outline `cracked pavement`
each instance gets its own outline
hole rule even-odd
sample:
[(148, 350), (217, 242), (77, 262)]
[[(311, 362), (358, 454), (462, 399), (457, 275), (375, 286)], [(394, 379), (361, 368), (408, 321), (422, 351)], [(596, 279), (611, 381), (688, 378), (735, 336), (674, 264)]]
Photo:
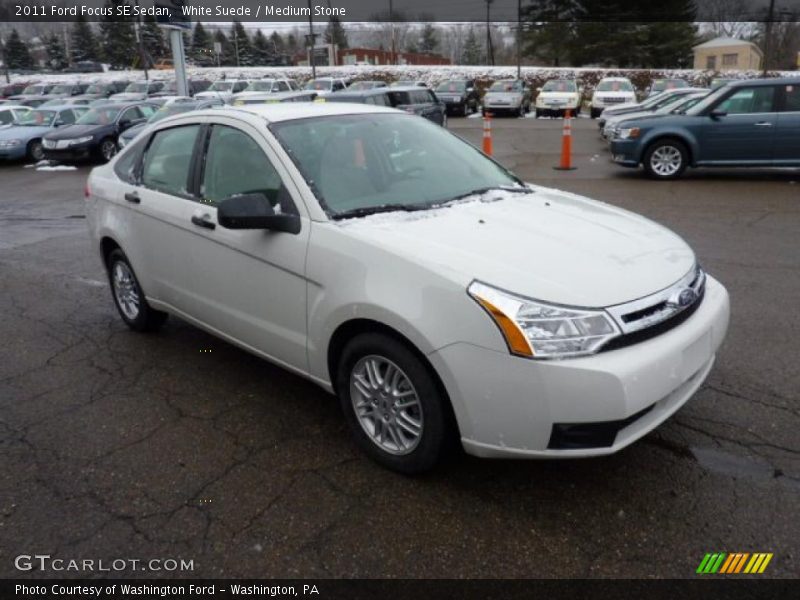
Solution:
[[(365, 459), (350, 441), (336, 402), (316, 386), (172, 318), (160, 334), (144, 335), (129, 332), (115, 312), (103, 272), (84, 231), (82, 196), (87, 167), (71, 172), (37, 172), (20, 164), (0, 165), (0, 508), (0, 577), (82, 576), (73, 572), (19, 573), (12, 562), (18, 554), (46, 554), (63, 558), (181, 558), (194, 560), (194, 571), (181, 573), (123, 571), (119, 575), (219, 577), (692, 577), (705, 552), (774, 552), (766, 577), (797, 577), (800, 533), (800, 315), (795, 307), (800, 294), (800, 171), (698, 171), (675, 183), (654, 182), (612, 165), (592, 121), (579, 119), (573, 130), (577, 172), (557, 172), (560, 121), (496, 119), (494, 125), (496, 157), (526, 179), (598, 198), (643, 213), (677, 231), (695, 248), (705, 268), (728, 287), (733, 305), (730, 330), (711, 375), (696, 396), (661, 428), (615, 456), (598, 459), (526, 462), (480, 460), (463, 456), (431, 475), (412, 480), (383, 470)], [(481, 119), (450, 119), (451, 130), (480, 144)]]

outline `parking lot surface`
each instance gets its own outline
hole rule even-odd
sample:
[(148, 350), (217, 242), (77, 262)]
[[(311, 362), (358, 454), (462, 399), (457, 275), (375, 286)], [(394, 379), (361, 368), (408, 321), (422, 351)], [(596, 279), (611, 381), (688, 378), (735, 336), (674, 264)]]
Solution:
[[(117, 575), (243, 577), (692, 577), (705, 552), (774, 552), (766, 577), (797, 576), (800, 541), (800, 313), (796, 306), (800, 293), (800, 170), (689, 171), (679, 182), (655, 182), (612, 164), (592, 120), (579, 118), (573, 127), (576, 171), (554, 171), (560, 152), (561, 120), (497, 119), (493, 122), (495, 157), (526, 180), (590, 196), (644, 214), (675, 230), (693, 246), (705, 268), (728, 287), (732, 303), (731, 328), (707, 383), (679, 413), (651, 435), (613, 457), (567, 461), (488, 461), (462, 456), (438, 471), (414, 480), (383, 470), (366, 459), (350, 440), (335, 400), (315, 386), (173, 318), (159, 334), (143, 335), (129, 331), (116, 314), (99, 260), (87, 241), (82, 202), (87, 166), (74, 171), (38, 171), (23, 164), (0, 165), (0, 493), (0, 577), (43, 575), (15, 571), (13, 558), (20, 554), (48, 554), (68, 559), (190, 559), (195, 564), (192, 572), (122, 572)], [(480, 145), (481, 119), (450, 119), (450, 130)], [(549, 259), (545, 249), (531, 261)], [(47, 572), (49, 576), (86, 574)]]

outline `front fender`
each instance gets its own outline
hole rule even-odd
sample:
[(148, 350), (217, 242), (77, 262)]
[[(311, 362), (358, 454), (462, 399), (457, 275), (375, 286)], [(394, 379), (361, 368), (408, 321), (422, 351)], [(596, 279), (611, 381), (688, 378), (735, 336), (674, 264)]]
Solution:
[(643, 161), (644, 154), (647, 148), (655, 141), (662, 138), (675, 138), (684, 142), (690, 150), (690, 164), (694, 167), (699, 148), (699, 143), (695, 135), (687, 129), (680, 127), (660, 127), (648, 130), (641, 139), (638, 149), (637, 158), (640, 163)]

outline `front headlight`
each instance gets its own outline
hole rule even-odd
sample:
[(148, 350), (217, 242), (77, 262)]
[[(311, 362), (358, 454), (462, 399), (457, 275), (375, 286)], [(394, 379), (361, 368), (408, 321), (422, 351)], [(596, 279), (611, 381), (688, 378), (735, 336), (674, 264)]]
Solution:
[(571, 308), (543, 303), (508, 293), (476, 281), (469, 286), (468, 292), (491, 316), (502, 333), (512, 354), (532, 358), (546, 359), (573, 357), (596, 353), (605, 343), (622, 334), (611, 317), (603, 310)]
[(13, 139), (9, 140), (0, 140), (0, 147), (10, 147), (17, 146), (22, 144), (22, 140), (20, 139)]
[(86, 136), (78, 138), (77, 138), (70, 140), (70, 145), (76, 145), (89, 142), (93, 139), (93, 136)]
[(640, 130), (637, 126), (632, 128), (617, 128), (615, 131), (617, 139), (635, 139), (639, 137), (640, 133)]

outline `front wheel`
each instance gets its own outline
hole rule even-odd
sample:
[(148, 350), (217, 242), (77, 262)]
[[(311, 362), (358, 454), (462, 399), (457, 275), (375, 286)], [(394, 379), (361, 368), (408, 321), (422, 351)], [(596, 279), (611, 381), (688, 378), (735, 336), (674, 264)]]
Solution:
[(28, 145), (27, 150), (27, 154), (30, 159), (37, 162), (44, 160), (44, 152), (41, 140), (32, 140)]
[(166, 313), (152, 309), (146, 299), (136, 276), (125, 254), (119, 249), (115, 249), (109, 255), (107, 261), (109, 279), (115, 304), (122, 319), (133, 330), (142, 332), (147, 331), (156, 331), (162, 326), (168, 317)]
[(645, 170), (650, 177), (663, 180), (676, 179), (682, 174), (688, 165), (688, 151), (685, 145), (680, 141), (671, 139), (666, 139), (654, 142), (646, 151), (643, 160)]
[(109, 162), (114, 156), (117, 152), (117, 144), (112, 138), (107, 138), (102, 141), (100, 145), (99, 150), (100, 155), (104, 162)]
[(416, 474), (430, 470), (440, 462), (452, 440), (455, 428), (448, 409), (448, 400), (439, 389), (428, 367), (404, 344), (392, 337), (379, 333), (365, 333), (354, 338), (345, 346), (337, 370), (337, 391), (346, 420), (357, 443), (366, 454), (385, 467), (406, 474)]

